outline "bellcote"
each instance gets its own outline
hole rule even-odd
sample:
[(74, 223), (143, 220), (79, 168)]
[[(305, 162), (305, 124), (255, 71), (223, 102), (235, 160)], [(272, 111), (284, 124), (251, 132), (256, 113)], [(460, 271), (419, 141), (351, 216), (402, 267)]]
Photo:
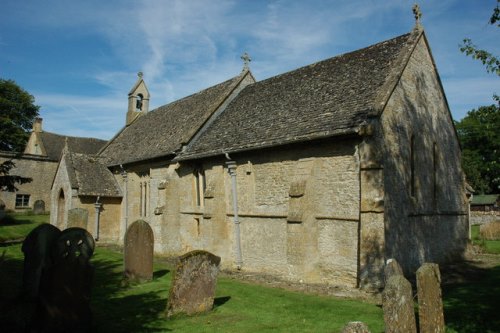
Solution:
[(148, 112), (149, 103), (150, 95), (148, 90), (144, 81), (142, 72), (138, 72), (138, 78), (136, 82), (130, 91), (128, 95), (128, 108), (126, 120), (126, 126), (130, 125), (136, 118)]

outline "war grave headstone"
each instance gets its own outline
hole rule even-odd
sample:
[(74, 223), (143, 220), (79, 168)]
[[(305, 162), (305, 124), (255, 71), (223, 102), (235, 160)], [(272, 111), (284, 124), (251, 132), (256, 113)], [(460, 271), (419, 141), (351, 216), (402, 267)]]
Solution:
[(68, 211), (68, 228), (75, 227), (84, 228), (82, 229), (87, 229), (88, 223), (88, 212), (86, 209), (78, 208), (73, 208)]
[(396, 274), (392, 276), (387, 280), (385, 288), (382, 294), (382, 301), (384, 316), (385, 328), (387, 333), (416, 333), (416, 324), (414, 310), (411, 283), (401, 275)]
[(86, 230), (74, 227), (62, 231), (50, 248), (50, 254), (51, 266), (46, 269), (41, 277), (37, 309), (31, 324), (32, 331), (47, 332), (91, 332), (91, 317), (90, 300), (93, 269), (89, 261), (93, 253), (95, 245), (93, 238)]
[(37, 200), (34, 202), (33, 209), (33, 213), (36, 214), (44, 214), (45, 212), (45, 202), (42, 200)]
[(124, 247), (124, 253), (125, 277), (130, 280), (151, 280), (153, 276), (154, 235), (152, 230), (148, 223), (142, 220), (137, 220), (129, 226), (125, 234)]
[(445, 324), (444, 319), (441, 286), (441, 280), (439, 266), (433, 263), (424, 263), (417, 271), (416, 275), (417, 281), (417, 290), (419, 309), (419, 333), (438, 333), (445, 332)]
[(190, 315), (207, 312), (213, 308), (217, 278), (221, 258), (209, 252), (199, 250), (190, 252), (180, 257), (176, 266), (173, 277), (168, 299), (166, 313), (167, 319), (177, 314), (183, 314)]

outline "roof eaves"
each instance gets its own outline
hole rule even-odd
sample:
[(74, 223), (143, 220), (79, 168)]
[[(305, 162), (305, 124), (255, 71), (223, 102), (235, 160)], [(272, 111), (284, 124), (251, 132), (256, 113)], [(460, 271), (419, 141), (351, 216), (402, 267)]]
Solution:
[(264, 142), (259, 143), (242, 147), (235, 147), (227, 149), (220, 149), (198, 153), (186, 154), (182, 154), (171, 160), (174, 162), (178, 162), (213, 157), (226, 154), (235, 153), (239, 153), (257, 150), (277, 147), (292, 144), (308, 142), (310, 141), (324, 139), (335, 137), (339, 137), (360, 136), (359, 127), (350, 127), (348, 128), (339, 129), (330, 132), (316, 133), (313, 135), (309, 135), (291, 138), (289, 139), (280, 141)]

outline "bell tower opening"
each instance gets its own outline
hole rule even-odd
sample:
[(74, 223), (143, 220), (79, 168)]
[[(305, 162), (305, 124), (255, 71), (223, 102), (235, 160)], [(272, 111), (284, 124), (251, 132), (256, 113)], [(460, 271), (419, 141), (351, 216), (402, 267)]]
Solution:
[(138, 72), (138, 78), (136, 82), (130, 91), (128, 95), (129, 102), (128, 103), (128, 108), (126, 120), (126, 126), (130, 125), (136, 118), (148, 112), (149, 100), (150, 97), (149, 92), (144, 81), (142, 72)]

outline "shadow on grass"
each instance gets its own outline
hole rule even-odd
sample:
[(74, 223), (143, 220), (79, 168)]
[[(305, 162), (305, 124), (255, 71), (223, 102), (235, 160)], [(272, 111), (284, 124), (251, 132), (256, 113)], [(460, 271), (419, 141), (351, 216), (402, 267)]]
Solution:
[[(142, 284), (135, 284), (127, 286), (123, 284), (122, 261), (116, 258), (106, 259), (107, 255), (99, 255), (99, 259), (94, 257), (91, 261), (95, 268), (92, 289), (91, 305), (93, 317), (92, 332), (166, 332), (170, 330), (164, 326), (168, 324), (164, 316), (166, 306), (169, 283), (168, 278), (169, 271), (165, 269), (157, 270), (152, 281)], [(0, 331), (13, 333), (24, 332), (33, 315), (34, 304), (23, 300), (20, 296), (23, 264), (22, 254), (15, 257), (7, 255), (0, 264)]]
[(474, 333), (478, 332), (487, 333), (500, 332), (500, 317), (497, 312), (500, 308), (500, 266), (487, 269), (479, 268), (473, 265), (465, 265), (456, 273), (463, 276), (464, 282), (443, 285), (444, 316), (447, 327), (457, 332), (466, 333)]
[[(123, 278), (122, 262), (115, 260), (108, 260), (100, 258), (92, 260), (95, 269), (94, 282), (91, 304), (94, 318), (93, 323), (94, 332), (164, 332), (169, 330), (164, 327), (154, 327), (154, 323), (162, 322), (167, 300), (166, 295), (169, 285), (166, 278), (169, 271), (165, 269), (157, 270), (153, 275), (153, 281), (142, 284), (135, 284), (125, 285)], [(164, 289), (157, 285), (165, 285)]]

